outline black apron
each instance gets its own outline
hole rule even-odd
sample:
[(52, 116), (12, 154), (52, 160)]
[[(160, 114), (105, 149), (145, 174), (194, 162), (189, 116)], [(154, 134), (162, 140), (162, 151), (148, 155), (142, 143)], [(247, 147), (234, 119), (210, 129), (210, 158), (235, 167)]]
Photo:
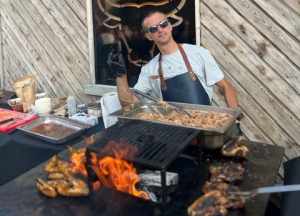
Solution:
[(161, 64), (161, 54), (159, 54), (159, 66), (158, 73), (160, 78), (163, 100), (166, 101), (194, 104), (206, 105), (210, 105), (210, 100), (208, 95), (201, 83), (197, 77), (192, 70), (192, 69), (185, 53), (181, 46), (178, 43), (178, 47), (183, 58), (186, 66), (188, 70), (188, 72), (176, 76), (166, 80), (164, 80), (163, 75)]

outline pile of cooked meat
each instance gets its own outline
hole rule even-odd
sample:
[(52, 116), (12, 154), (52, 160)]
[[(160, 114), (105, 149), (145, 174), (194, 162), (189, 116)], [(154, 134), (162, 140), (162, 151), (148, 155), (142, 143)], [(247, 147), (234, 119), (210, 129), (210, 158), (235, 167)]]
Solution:
[(159, 113), (149, 113), (143, 112), (139, 113), (134, 117), (142, 119), (158, 121), (167, 123), (172, 124), (190, 126), (204, 128), (216, 128), (221, 127), (227, 125), (231, 118), (231, 116), (227, 114), (223, 113), (219, 113), (214, 111), (210, 111), (206, 113), (198, 111), (190, 110), (188, 111), (191, 117), (183, 113), (174, 111), (164, 115), (160, 115)]
[[(243, 199), (230, 199), (232, 192), (238, 192), (241, 190), (235, 185), (243, 180), (244, 169), (241, 163), (240, 163), (230, 161), (223, 164), (216, 164), (210, 165), (209, 169), (210, 175), (210, 181), (206, 182), (202, 189), (203, 195), (196, 200), (189, 206), (188, 211), (188, 215), (191, 216), (206, 215), (204, 216), (222, 215), (226, 215), (229, 208), (235, 209), (244, 207), (246, 201)], [(222, 156), (231, 157), (245, 159), (249, 152), (248, 147), (239, 144), (243, 137), (240, 136), (233, 138), (225, 144), (222, 148), (220, 152)]]

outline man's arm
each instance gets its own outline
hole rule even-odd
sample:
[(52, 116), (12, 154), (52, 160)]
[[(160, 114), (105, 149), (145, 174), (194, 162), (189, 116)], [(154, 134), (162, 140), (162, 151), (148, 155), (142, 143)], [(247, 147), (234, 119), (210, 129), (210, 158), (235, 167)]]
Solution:
[(109, 45), (111, 52), (108, 58), (107, 62), (116, 80), (118, 97), (120, 102), (121, 106), (124, 107), (130, 104), (135, 103), (139, 101), (129, 90), (129, 87), (127, 79), (125, 62), (124, 61), (121, 51), (121, 43), (119, 40), (118, 43), (114, 44), (109, 43)]
[(125, 76), (120, 77), (116, 77), (117, 91), (120, 103), (122, 107), (124, 107), (130, 104), (139, 102), (138, 98), (137, 98), (130, 92), (128, 83), (126, 74)]
[[(237, 109), (238, 107), (238, 100), (236, 92), (234, 88), (230, 82), (225, 78), (223, 78), (223, 79), (216, 83), (216, 84), (222, 92), (224, 96), (226, 103), (229, 108)], [(233, 135), (233, 137), (238, 136), (243, 136), (243, 133), (240, 127), (240, 120), (242, 120), (238, 118), (236, 121), (236, 126), (235, 131)]]
[(228, 107), (230, 108), (237, 109), (238, 107), (238, 100), (236, 92), (234, 88), (230, 82), (224, 77), (223, 79), (222, 79), (218, 82), (216, 84), (219, 88), (223, 94), (225, 99), (225, 101)]

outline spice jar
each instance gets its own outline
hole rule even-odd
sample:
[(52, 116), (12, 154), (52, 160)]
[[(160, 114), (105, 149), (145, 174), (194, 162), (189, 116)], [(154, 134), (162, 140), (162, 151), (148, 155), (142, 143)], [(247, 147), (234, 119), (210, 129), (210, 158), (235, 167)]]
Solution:
[(101, 116), (101, 107), (100, 103), (96, 102), (98, 103), (94, 103), (93, 106), (93, 115), (99, 117)]
[(87, 105), (87, 113), (91, 115), (93, 115), (93, 107), (94, 103), (91, 103)]

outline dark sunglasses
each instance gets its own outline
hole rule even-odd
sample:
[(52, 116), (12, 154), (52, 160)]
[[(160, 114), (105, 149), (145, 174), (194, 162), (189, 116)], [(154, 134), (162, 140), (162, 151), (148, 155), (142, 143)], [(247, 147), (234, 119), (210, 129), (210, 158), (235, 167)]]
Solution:
[(145, 33), (149, 33), (148, 32), (152, 33), (156, 33), (158, 29), (158, 25), (159, 26), (163, 29), (167, 27), (169, 22), (170, 21), (166, 19), (162, 21), (156, 25), (150, 26), (147, 30), (146, 28)]

